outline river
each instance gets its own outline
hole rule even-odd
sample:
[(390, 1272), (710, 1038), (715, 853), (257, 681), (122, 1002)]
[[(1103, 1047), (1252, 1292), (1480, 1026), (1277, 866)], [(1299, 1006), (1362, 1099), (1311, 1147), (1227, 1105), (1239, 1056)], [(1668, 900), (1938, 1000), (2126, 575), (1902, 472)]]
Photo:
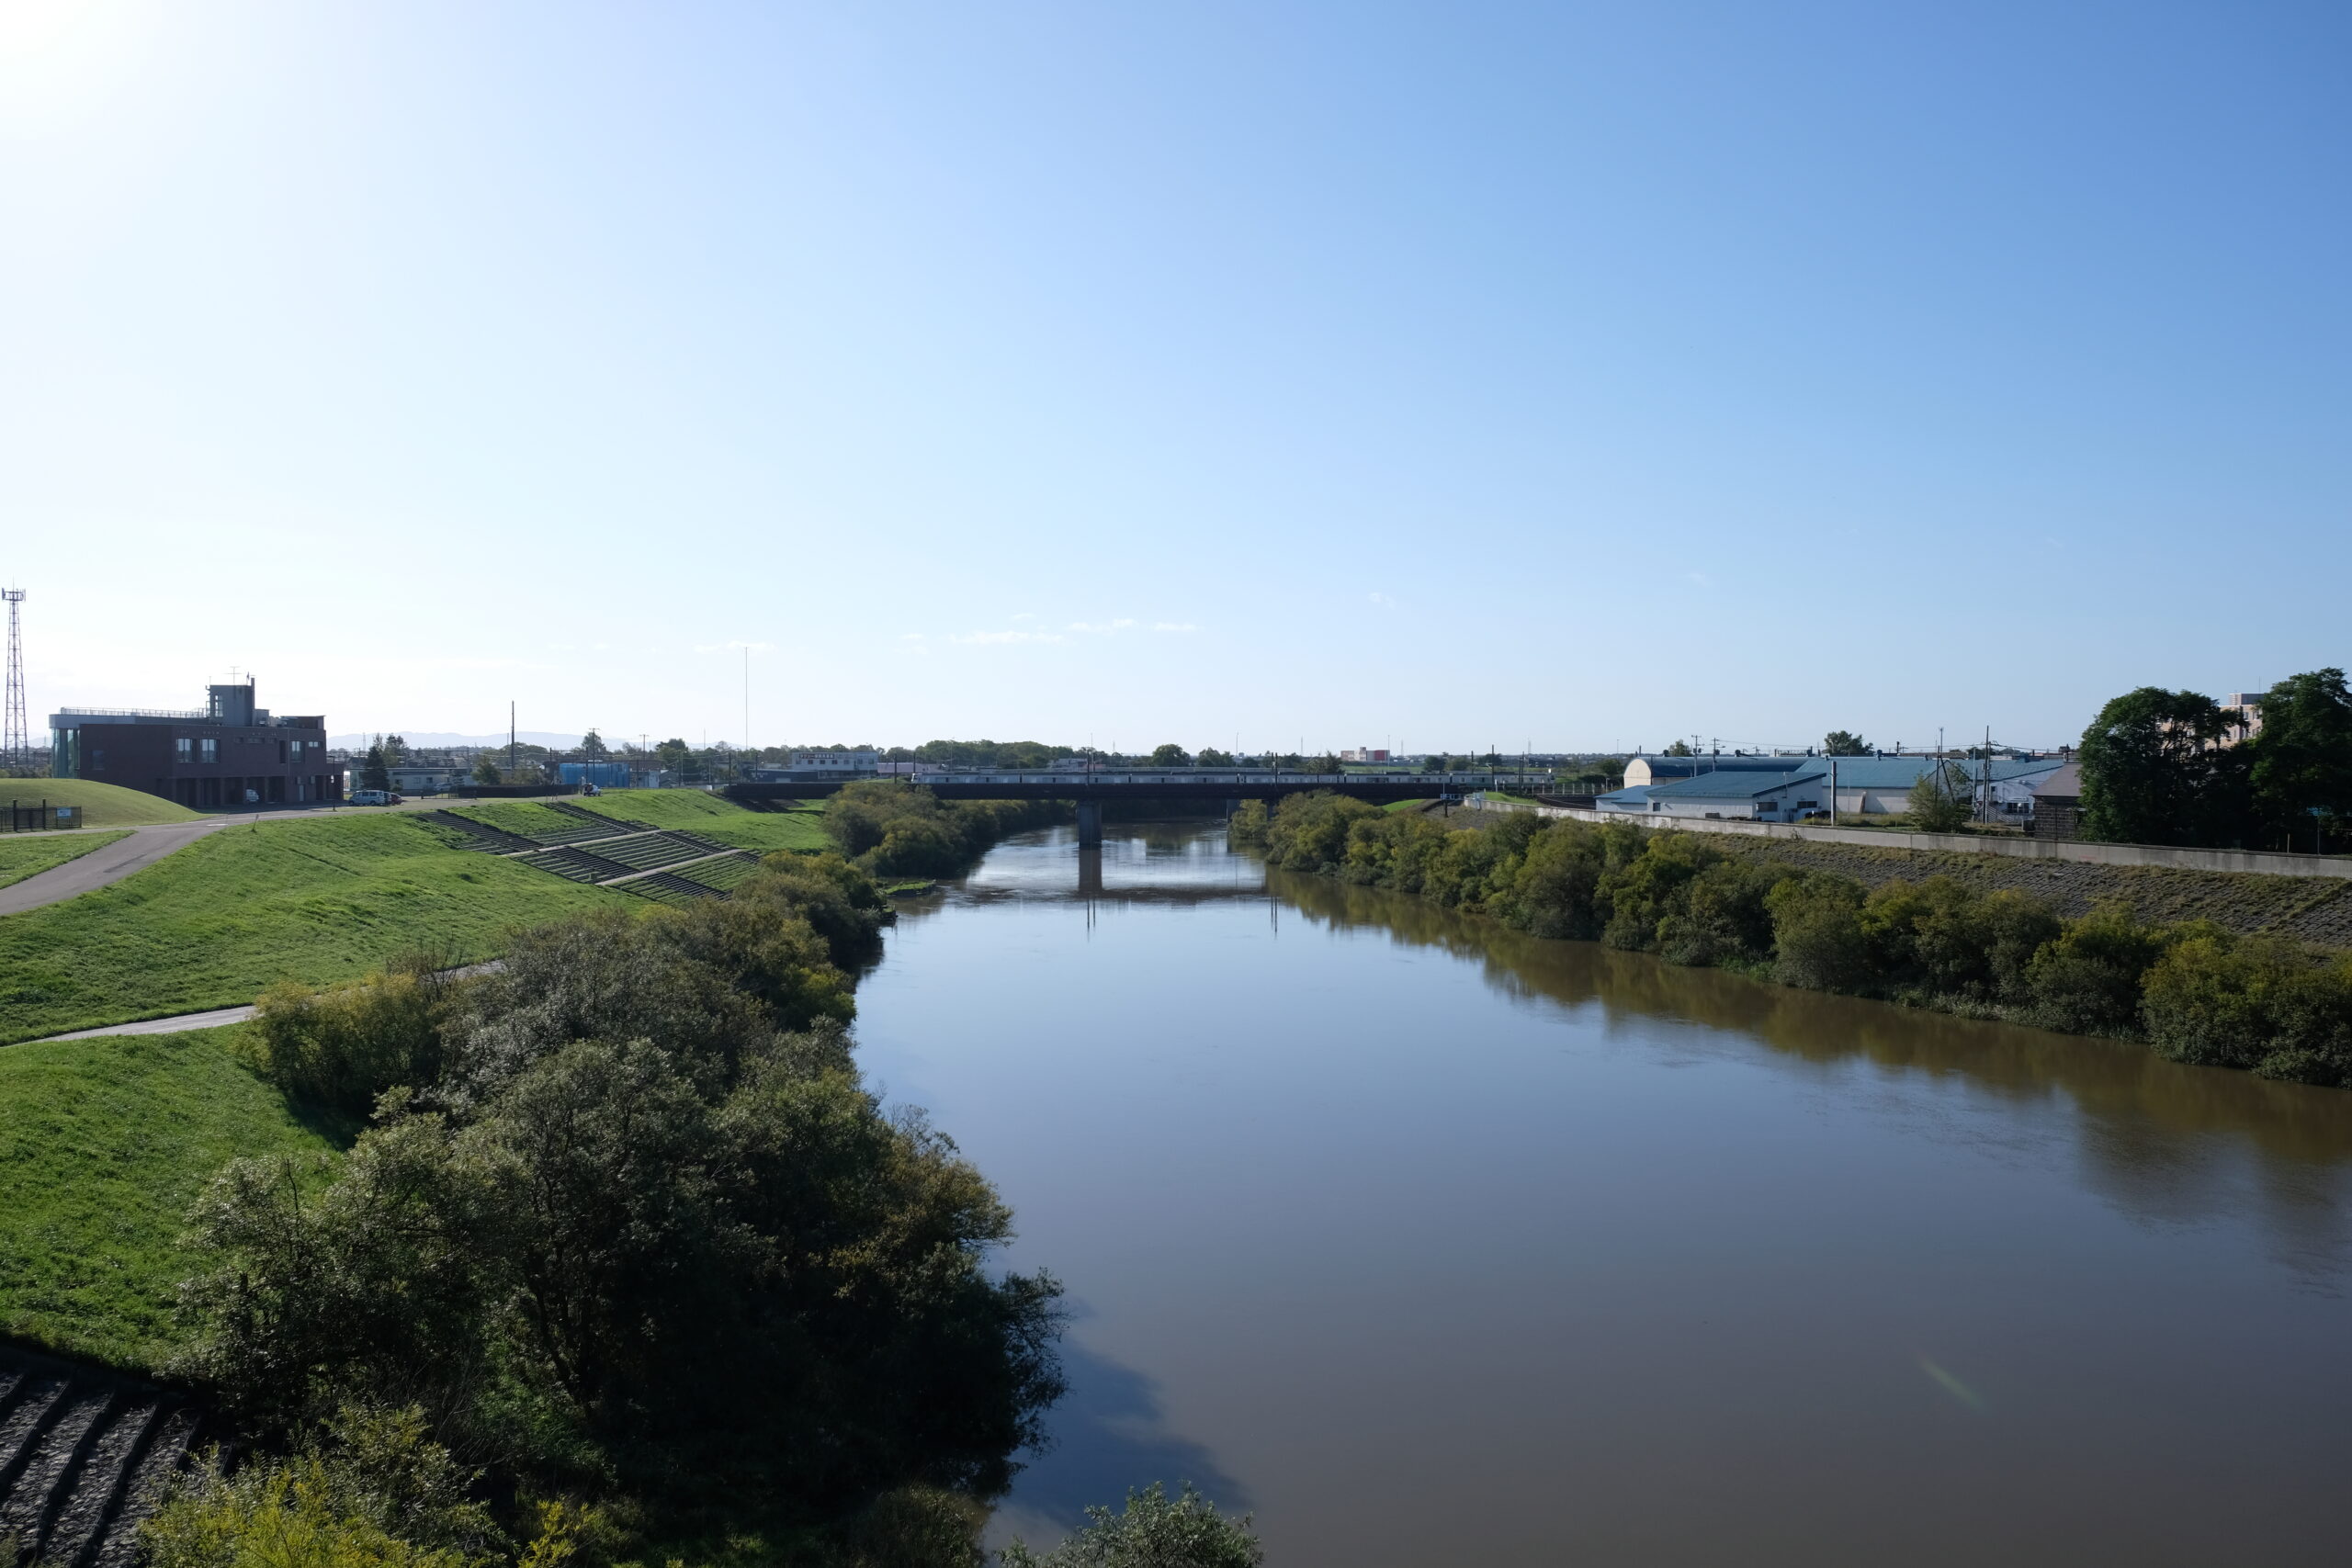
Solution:
[(1070, 1395), (1052, 1416), (1056, 1446), (1023, 1472), (997, 1525), (1038, 1544), (1132, 1484), (1192, 1478), (1222, 1505), (1255, 1509), (1272, 1568), (1454, 1564), (2337, 1564), (2352, 1557), (2346, 1511), (2352, 1448), (2352, 1095), (2165, 1064), (2143, 1049), (1798, 992), (1578, 943), (1533, 940), (1398, 896), (1266, 871), (1204, 824), (1112, 827), (1098, 865), (1064, 829), (1008, 841), (965, 881), (907, 909), (860, 996), (861, 1060), (894, 1102), (922, 1105), (1013, 1204), (1022, 1235), (1008, 1261), (1053, 1270), (1069, 1287)]

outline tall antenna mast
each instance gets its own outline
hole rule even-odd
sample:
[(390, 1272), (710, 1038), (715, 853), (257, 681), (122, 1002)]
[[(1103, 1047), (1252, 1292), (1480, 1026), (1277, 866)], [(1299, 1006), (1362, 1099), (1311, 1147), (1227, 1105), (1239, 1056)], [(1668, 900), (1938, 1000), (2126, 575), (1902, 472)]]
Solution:
[(27, 595), (24, 590), (12, 587), (0, 591), (0, 598), (6, 602), (8, 614), (5, 713), (0, 718), (0, 763), (15, 768), (28, 765), (31, 760), (20, 634), (20, 604)]

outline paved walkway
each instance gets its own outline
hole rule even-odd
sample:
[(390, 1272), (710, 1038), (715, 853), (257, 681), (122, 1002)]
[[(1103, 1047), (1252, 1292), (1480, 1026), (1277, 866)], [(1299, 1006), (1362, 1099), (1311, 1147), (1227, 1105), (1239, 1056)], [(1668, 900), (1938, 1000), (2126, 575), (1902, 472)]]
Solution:
[(27, 1044), (113, 1036), (158, 1034), (219, 1027), (248, 1021), (257, 1012), (254, 1005), (247, 1005), (88, 1029), (22, 1043)]

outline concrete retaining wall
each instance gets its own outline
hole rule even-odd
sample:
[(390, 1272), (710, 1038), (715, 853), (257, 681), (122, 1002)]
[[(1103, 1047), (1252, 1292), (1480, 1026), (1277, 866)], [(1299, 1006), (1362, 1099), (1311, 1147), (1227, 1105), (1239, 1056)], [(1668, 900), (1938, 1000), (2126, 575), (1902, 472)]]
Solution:
[(1911, 851), (1974, 853), (2130, 866), (2156, 866), (2197, 871), (2352, 879), (2352, 857), (2324, 857), (2278, 852), (2207, 850), (1973, 835), (1848, 829), (1821, 826), (1681, 818), (1648, 819), (1635, 814), (1548, 807), (1506, 807), (1498, 802), (1498, 808), (1531, 809), (1591, 822), (1631, 822), (1639, 827), (1815, 840)]

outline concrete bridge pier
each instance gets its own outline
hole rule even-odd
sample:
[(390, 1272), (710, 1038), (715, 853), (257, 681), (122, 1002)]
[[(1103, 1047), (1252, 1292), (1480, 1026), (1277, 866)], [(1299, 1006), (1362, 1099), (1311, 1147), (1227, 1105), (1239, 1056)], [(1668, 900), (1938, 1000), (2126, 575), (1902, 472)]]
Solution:
[(1243, 803), (1239, 797), (1227, 797), (1223, 804), (1224, 808), (1223, 813), (1228, 821), (1238, 814)]
[(1082, 800), (1076, 804), (1079, 846), (1081, 851), (1100, 851), (1102, 846), (1102, 807), (1101, 802)]

